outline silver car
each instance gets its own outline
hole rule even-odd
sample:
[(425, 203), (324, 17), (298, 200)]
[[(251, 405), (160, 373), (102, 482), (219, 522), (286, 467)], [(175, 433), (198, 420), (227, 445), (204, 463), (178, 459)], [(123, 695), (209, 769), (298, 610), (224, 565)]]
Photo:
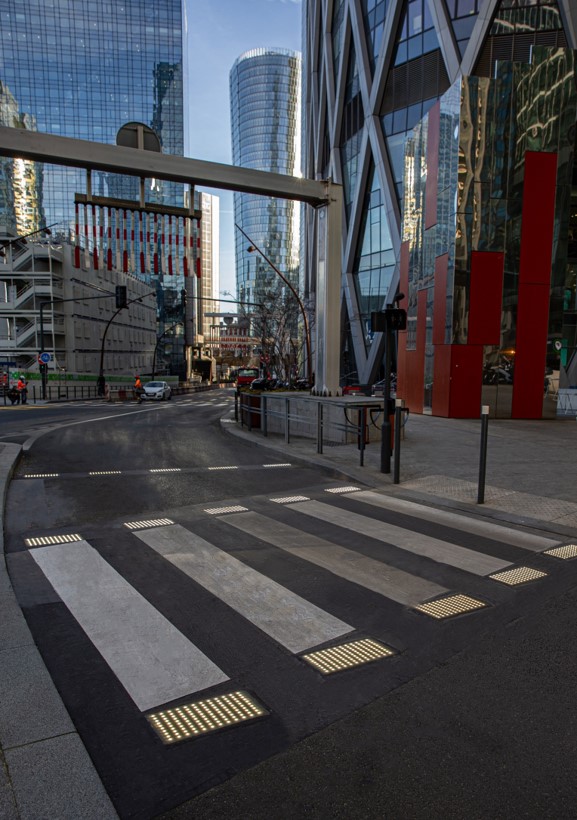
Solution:
[(152, 381), (144, 384), (141, 399), (144, 400), (160, 400), (171, 399), (171, 389), (167, 382), (163, 381)]

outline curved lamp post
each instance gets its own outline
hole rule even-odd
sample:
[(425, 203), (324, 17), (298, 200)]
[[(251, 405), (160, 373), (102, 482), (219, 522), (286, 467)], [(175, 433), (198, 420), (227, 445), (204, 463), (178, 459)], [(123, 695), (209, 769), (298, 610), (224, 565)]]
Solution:
[(304, 329), (307, 365), (307, 378), (312, 381), (312, 367), (311, 344), (310, 334), (307, 316), (304, 306), (297, 292), (292, 284), (253, 241), (239, 225), (235, 223), (235, 227), (240, 231), (250, 244), (247, 252), (257, 252), (288, 287), (296, 300), (302, 316)]

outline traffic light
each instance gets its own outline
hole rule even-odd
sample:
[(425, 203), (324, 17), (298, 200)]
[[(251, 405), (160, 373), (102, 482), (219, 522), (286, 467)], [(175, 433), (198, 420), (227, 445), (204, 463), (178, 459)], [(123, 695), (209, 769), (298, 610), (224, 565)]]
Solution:
[(406, 330), (407, 316), (405, 309), (395, 308), (388, 308), (384, 311), (371, 312), (371, 332), (386, 332), (387, 330), (395, 331)]
[(116, 289), (116, 305), (117, 309), (128, 308), (127, 299), (127, 286), (117, 285), (115, 291)]
[(39, 371), (41, 375), (42, 375), (46, 374), (48, 369), (48, 365), (45, 363), (40, 363), (39, 366)]

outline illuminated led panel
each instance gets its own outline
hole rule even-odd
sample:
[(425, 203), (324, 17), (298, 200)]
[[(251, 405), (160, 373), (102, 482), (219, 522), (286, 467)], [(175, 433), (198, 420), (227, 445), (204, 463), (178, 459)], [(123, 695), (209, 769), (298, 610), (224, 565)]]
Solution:
[(568, 544), (559, 547), (553, 548), (544, 552), (544, 554), (559, 558), (565, 560), (573, 559), (577, 557), (577, 544)]
[(174, 524), (173, 520), (166, 518), (161, 519), (155, 519), (143, 521), (135, 522), (125, 522), (124, 526), (125, 526), (131, 530), (143, 529)]
[(313, 652), (302, 656), (304, 660), (323, 674), (326, 675), (352, 668), (396, 654), (390, 648), (372, 639), (361, 639), (361, 640)]
[(155, 469), (150, 469), (149, 473), (163, 473), (180, 472), (182, 468), (153, 468)]
[(328, 493), (339, 494), (353, 492), (361, 490), (359, 487), (349, 486), (344, 486), (346, 487), (334, 488), (327, 489), (324, 491)]
[(278, 498), (274, 498), (268, 499), (274, 503), (285, 504), (306, 501), (310, 500), (310, 498), (304, 496), (300, 496), (296, 496), (282, 497)]
[(292, 467), (291, 463), (276, 463), (272, 464), (263, 464), (262, 466), (265, 468), (271, 468), (288, 467)]
[(55, 544), (69, 543), (83, 540), (79, 534), (65, 534), (67, 535), (46, 536), (42, 537), (26, 538), (24, 543), (28, 546), (33, 547), (50, 545)]
[(147, 719), (164, 744), (171, 744), (217, 731), (246, 721), (265, 716), (269, 713), (260, 703), (246, 692), (238, 691), (232, 693), (186, 704), (147, 715)]
[(26, 478), (42, 478), (57, 477), (60, 475), (57, 473), (47, 473), (45, 474), (27, 474), (23, 477)]
[(417, 605), (415, 609), (436, 619), (443, 619), (479, 609), (488, 606), (485, 603), (471, 597), (461, 594), (458, 594)]
[(526, 567), (520, 567), (493, 574), (489, 576), (492, 579), (511, 586), (523, 584), (543, 577), (546, 577), (547, 573)]
[(249, 509), (243, 506), (237, 505), (235, 506), (224, 507), (216, 508), (208, 508), (203, 511), (207, 513), (213, 515), (246, 511)]
[(109, 470), (105, 471), (91, 471), (89, 472), (89, 476), (113, 475), (120, 475), (122, 471), (118, 470)]

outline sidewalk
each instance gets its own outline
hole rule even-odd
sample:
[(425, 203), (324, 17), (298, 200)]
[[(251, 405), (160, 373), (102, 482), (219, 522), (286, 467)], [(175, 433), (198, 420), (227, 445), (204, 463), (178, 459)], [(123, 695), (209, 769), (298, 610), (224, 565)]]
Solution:
[(481, 422), (476, 420), (459, 420), (411, 414), (406, 424), (400, 450), (399, 484), (393, 484), (393, 458), (390, 474), (381, 473), (381, 441), (369, 441), (364, 452), (364, 466), (360, 466), (360, 452), (356, 444), (324, 446), (322, 454), (316, 454), (316, 440), (291, 436), (290, 444), (286, 444), (282, 435), (264, 435), (258, 430), (250, 431), (235, 421), (233, 414), (221, 422), (227, 431), (248, 441), (273, 449), (291, 459), (315, 463), (348, 479), (390, 492), (411, 500), (458, 509), (470, 514), (486, 516), (511, 523), (550, 529), (572, 537), (577, 530), (577, 422), (573, 419), (550, 421), (489, 420), (484, 504), (477, 504), (481, 447)]
[[(224, 430), (253, 444), (270, 448), (289, 461), (317, 464), (345, 481), (371, 486), (424, 504), (447, 506), (470, 514), (552, 531), (571, 538), (577, 536), (577, 422), (573, 421), (490, 421), (484, 505), (476, 504), (480, 453), (480, 422), (410, 415), (401, 445), (400, 484), (393, 484), (393, 476), (381, 473), (380, 441), (367, 443), (362, 468), (357, 445), (326, 446), (323, 455), (317, 454), (315, 440), (295, 438), (287, 445), (282, 436), (267, 436), (241, 427), (230, 413), (220, 421)], [(97, 774), (42, 661), (12, 591), (3, 557), (0, 563), (0, 795), (0, 817), (4, 820), (36, 820), (40, 817), (106, 820), (117, 816)], [(0, 444), (0, 498), (2, 511), (10, 477), (22, 449), (18, 444)], [(0, 551), (3, 555), (3, 531), (0, 531)]]

